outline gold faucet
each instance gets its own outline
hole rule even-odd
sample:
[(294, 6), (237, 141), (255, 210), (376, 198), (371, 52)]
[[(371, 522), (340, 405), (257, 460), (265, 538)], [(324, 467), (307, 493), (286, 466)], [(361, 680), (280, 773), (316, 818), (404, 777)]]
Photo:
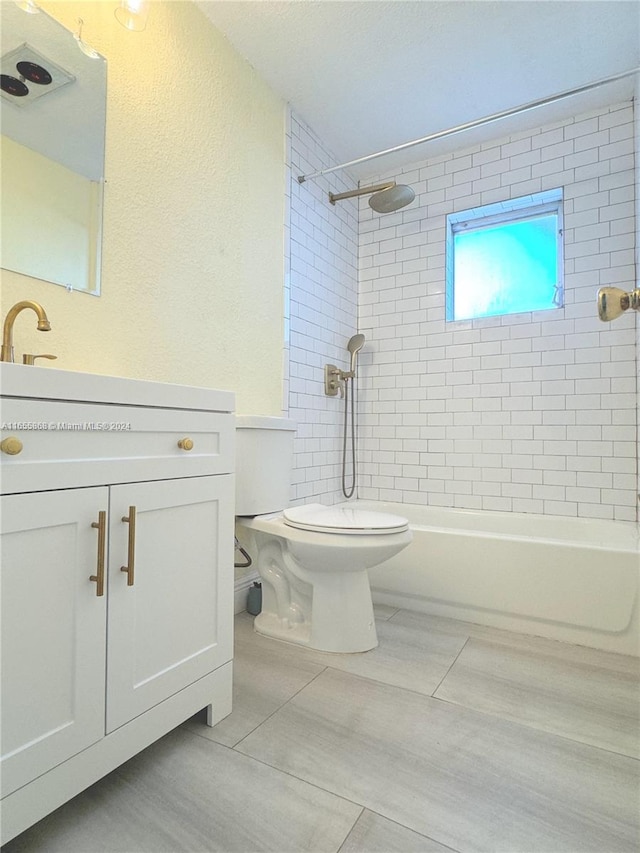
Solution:
[(0, 355), (0, 361), (9, 362), (14, 362), (13, 331), (13, 327), (18, 314), (22, 311), (28, 308), (34, 310), (38, 317), (37, 329), (40, 331), (51, 331), (50, 323), (44, 310), (40, 304), (31, 300), (25, 300), (15, 304), (9, 311), (5, 319), (3, 330), (3, 340)]

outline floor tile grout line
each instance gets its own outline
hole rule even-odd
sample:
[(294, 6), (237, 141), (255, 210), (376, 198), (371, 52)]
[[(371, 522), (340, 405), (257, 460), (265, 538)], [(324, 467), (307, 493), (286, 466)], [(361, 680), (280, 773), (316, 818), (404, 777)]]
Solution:
[(432, 836), (427, 835), (423, 832), (413, 829), (398, 821), (378, 812), (374, 809), (369, 807), (364, 807), (363, 811), (366, 810), (391, 823), (397, 826), (408, 830), (420, 836), (441, 846), (452, 853), (460, 853), (462, 852), (436, 839)]
[(341, 843), (336, 853), (342, 853), (344, 846), (361, 818), (365, 811), (365, 807), (363, 806), (359, 814), (351, 827), (348, 831)]
[[(481, 630), (476, 634), (467, 632), (467, 639), (499, 645), (505, 645), (517, 651), (522, 650), (522, 645), (539, 642), (546, 646), (546, 652), (552, 657), (568, 663), (575, 663), (571, 659), (553, 654), (554, 651), (560, 652), (572, 649), (580, 651), (587, 655), (591, 652), (595, 655), (610, 656), (617, 659), (626, 659), (630, 662), (637, 663), (639, 656), (629, 653), (623, 653), (580, 644), (566, 639), (561, 640), (534, 633), (530, 634), (508, 628), (487, 625), (453, 617), (419, 611), (414, 611), (399, 607), (394, 614), (385, 621), (391, 621), (400, 613), (416, 616), (423, 616), (433, 619), (453, 623), (459, 623), (462, 630), (466, 626)], [(593, 663), (587, 662), (577, 662), (590, 668), (603, 669), (613, 673), (628, 674), (627, 672), (613, 668), (602, 662)], [(534, 653), (538, 654), (538, 649), (532, 649)], [(634, 677), (638, 674), (633, 672), (630, 677)]]
[(449, 674), (469, 642), (470, 642), (471, 638), (472, 637), (468, 636), (457, 654), (444, 675), (440, 680), (434, 691), (429, 695), (433, 698), (437, 698), (436, 694), (442, 684)]
[(321, 675), (328, 671), (365, 681), (394, 690), (400, 690), (427, 699), (431, 699), (450, 706), (459, 708), (529, 730), (541, 733), (552, 737), (556, 737), (571, 743), (575, 743), (638, 762), (640, 758), (586, 741), (578, 740), (563, 734), (534, 726), (526, 722), (516, 720), (459, 703), (444, 699), (435, 695), (445, 679), (466, 647), (468, 643), (474, 637), (467, 637), (465, 642), (432, 694), (418, 692), (405, 686), (392, 684), (363, 675), (354, 673), (327, 665), (285, 702), (275, 710), (257, 726), (237, 742), (232, 748), (237, 746), (269, 719), (270, 719), (317, 679)]
[[(385, 619), (382, 619), (382, 621), (389, 622), (399, 613), (402, 611), (402, 608), (396, 608), (392, 614)], [(375, 604), (374, 606), (374, 611), (375, 609)]]
[[(267, 761), (250, 754), (242, 752), (233, 747), (229, 747), (219, 744), (218, 745), (230, 750), (238, 755), (256, 762), (270, 769), (303, 783), (343, 801), (351, 804), (364, 810), (368, 807), (364, 804), (337, 793), (329, 788), (324, 787), (297, 775), (290, 771), (271, 764)], [(409, 826), (405, 828), (411, 829)]]
[[(613, 668), (602, 662), (576, 661), (561, 655), (554, 654), (554, 651), (562, 651), (568, 649), (578, 649), (587, 653), (591, 652), (612, 655), (617, 658), (628, 658), (635, 663), (638, 659), (636, 656), (607, 651), (580, 645), (567, 641), (553, 640), (547, 637), (533, 634), (529, 635), (503, 628), (495, 628), (474, 623), (468, 623), (448, 617), (435, 616), (434, 618), (450, 622), (460, 621), (461, 625), (470, 624), (474, 627), (488, 630), (497, 634), (490, 633), (486, 635), (482, 632), (478, 634), (466, 633), (465, 647), (469, 640), (492, 645), (505, 646), (516, 653), (521, 652), (525, 653), (542, 654), (567, 665), (574, 665), (597, 670), (601, 670), (624, 677), (636, 678), (637, 674)], [(431, 616), (402, 608), (396, 608), (395, 612), (387, 618), (377, 617), (382, 623), (391, 623), (398, 614), (407, 614)], [(526, 648), (527, 644), (537, 641), (553, 644), (550, 648), (540, 649)], [(296, 647), (287, 641), (273, 638), (267, 638), (281, 644)], [(314, 651), (314, 650), (299, 646), (301, 651)], [(524, 641), (525, 648), (521, 648)]]
[[(236, 755), (257, 763), (277, 773), (288, 777), (332, 796), (345, 802), (360, 808), (360, 811), (339, 847), (336, 853), (338, 853), (346, 841), (364, 811), (368, 807), (363, 804), (343, 796), (328, 788), (323, 787), (313, 782), (298, 776), (291, 772), (282, 768), (275, 766), (262, 759), (247, 753), (237, 750), (235, 746), (229, 746), (200, 735), (188, 729), (184, 729), (185, 733), (199, 737), (213, 746), (227, 750)], [(408, 830), (412, 827), (404, 827)]]
[(525, 729), (561, 739), (570, 743), (576, 744), (633, 761), (640, 762), (640, 758), (636, 756), (621, 752), (587, 741), (576, 739), (564, 734), (535, 726), (528, 723), (503, 716), (444, 698), (433, 695), (428, 697), (436, 701), (456, 708), (460, 708), (493, 719)]
[[(467, 705), (433, 695), (421, 693), (396, 685), (392, 685), (385, 682), (376, 681), (362, 676), (329, 667), (325, 667), (323, 671), (319, 673), (305, 685), (296, 692), (296, 696), (327, 670), (331, 669), (334, 672), (351, 677), (370, 682), (396, 690), (401, 690), (411, 694), (417, 696), (427, 699), (432, 699), (442, 704), (461, 709), (528, 730), (560, 739), (569, 743), (577, 744), (609, 754), (640, 763), (640, 758), (636, 756), (614, 750), (588, 741), (578, 740), (567, 735), (532, 725), (525, 722), (519, 721)], [(235, 749), (236, 747), (257, 730), (264, 723), (291, 701), (295, 697), (292, 696), (264, 720), (232, 746), (216, 741), (205, 735), (201, 735), (190, 729), (183, 730), (206, 741), (235, 751), (242, 755), (249, 755)], [(297, 778), (301, 778), (291, 774), (287, 774)], [(307, 781), (302, 778), (301, 781)], [(271, 767), (274, 765), (266, 765)], [(180, 728), (180, 725), (175, 728)]]
[[(356, 673), (327, 664), (322, 671), (318, 673), (285, 702), (275, 710), (250, 732), (238, 741), (234, 746), (238, 745), (300, 693), (314, 682), (318, 676), (328, 671), (352, 677), (385, 687), (402, 690), (414, 695), (433, 699), (437, 701), (494, 719), (500, 720), (529, 730), (538, 732), (573, 743), (579, 744), (611, 754), (636, 761), (640, 761), (638, 757), (583, 740), (577, 740), (567, 735), (535, 726), (523, 721), (512, 719), (496, 713), (490, 713), (466, 704), (449, 701), (436, 695), (438, 691), (470, 641), (480, 639), (468, 634), (464, 643), (445, 673), (432, 693), (425, 693), (417, 691), (403, 685), (392, 684), (360, 673)], [(403, 609), (398, 608), (388, 622)]]
[(577, 743), (591, 748), (636, 761), (640, 761), (637, 757), (623, 753), (586, 741), (576, 740), (566, 735), (538, 727), (494, 713), (489, 712), (467, 705), (442, 698), (435, 695), (469, 641), (474, 638), (468, 637), (465, 642), (432, 694), (422, 693), (405, 686), (392, 684), (363, 675), (327, 665), (308, 682), (253, 729), (230, 748), (234, 749), (254, 732), (281, 710), (310, 685), (321, 675), (329, 671), (344, 676), (354, 678), (394, 690), (400, 690), (425, 699), (432, 699), (440, 703), (459, 708), (526, 729), (531, 731), (535, 731), (573, 743)]
[[(239, 751), (234, 747), (229, 747), (222, 744), (216, 744), (239, 755), (252, 760), (275, 771), (333, 796), (343, 801), (361, 808), (361, 811), (351, 827), (337, 852), (339, 853), (365, 809), (403, 828), (438, 844), (455, 853), (459, 852), (434, 838), (426, 835), (410, 826), (400, 823), (396, 820), (378, 812), (366, 805), (302, 777), (298, 776), (290, 771), (271, 764), (267, 761), (250, 754)], [(216, 743), (209, 739), (209, 743)]]
[(305, 684), (301, 687), (284, 702), (276, 708), (264, 719), (250, 731), (241, 737), (231, 748), (235, 750), (243, 741), (255, 732), (265, 723), (280, 711), (300, 693), (313, 683), (317, 678), (325, 672), (328, 667), (326, 665)]
[[(325, 666), (291, 696), (275, 709), (266, 717), (234, 743), (230, 745), (222, 743), (204, 734), (200, 734), (190, 729), (184, 729), (190, 732), (194, 735), (203, 739), (234, 750), (239, 744), (256, 731), (275, 714), (277, 713), (328, 668), (329, 667)], [(212, 729), (219, 723), (215, 723), (213, 727), (206, 726)], [(225, 718), (217, 722), (223, 722)], [(188, 719), (183, 722), (188, 722)]]
[(325, 667), (325, 670), (330, 670), (334, 673), (344, 675), (392, 689), (401, 690), (412, 695), (427, 698), (434, 698), (431, 694), (422, 692), (403, 685), (395, 684), (385, 681), (360, 673), (355, 673), (349, 670), (331, 666), (330, 664)]

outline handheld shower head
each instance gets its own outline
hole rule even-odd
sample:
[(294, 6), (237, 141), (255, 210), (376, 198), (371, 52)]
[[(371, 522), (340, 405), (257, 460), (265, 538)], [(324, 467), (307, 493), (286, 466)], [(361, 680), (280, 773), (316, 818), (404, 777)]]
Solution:
[(351, 355), (350, 372), (355, 374), (355, 370), (357, 357), (357, 353), (361, 350), (365, 342), (365, 336), (362, 334), (356, 334), (350, 338), (347, 345), (347, 349)]

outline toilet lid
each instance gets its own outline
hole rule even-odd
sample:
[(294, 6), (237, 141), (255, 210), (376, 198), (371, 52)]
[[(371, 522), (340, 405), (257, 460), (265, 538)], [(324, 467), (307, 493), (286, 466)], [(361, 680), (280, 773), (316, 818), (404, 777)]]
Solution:
[(314, 532), (333, 533), (356, 535), (386, 534), (404, 531), (408, 529), (408, 522), (405, 518), (391, 514), (371, 511), (347, 505), (326, 506), (319, 504), (310, 504), (284, 510), (283, 517), (286, 524), (295, 528)]

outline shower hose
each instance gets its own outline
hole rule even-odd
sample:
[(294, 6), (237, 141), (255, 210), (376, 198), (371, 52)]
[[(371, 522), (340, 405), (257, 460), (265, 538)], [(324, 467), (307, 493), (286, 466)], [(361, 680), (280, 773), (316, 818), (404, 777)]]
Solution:
[(345, 399), (344, 416), (343, 445), (342, 466), (342, 487), (343, 495), (347, 498), (351, 498), (355, 491), (357, 479), (357, 471), (356, 450), (355, 433), (354, 378), (352, 377), (345, 380), (350, 387), (351, 395), (351, 444), (352, 470), (351, 485), (347, 488), (347, 477), (346, 473), (347, 463), (348, 426), (349, 394), (349, 388), (345, 387), (344, 401)]

